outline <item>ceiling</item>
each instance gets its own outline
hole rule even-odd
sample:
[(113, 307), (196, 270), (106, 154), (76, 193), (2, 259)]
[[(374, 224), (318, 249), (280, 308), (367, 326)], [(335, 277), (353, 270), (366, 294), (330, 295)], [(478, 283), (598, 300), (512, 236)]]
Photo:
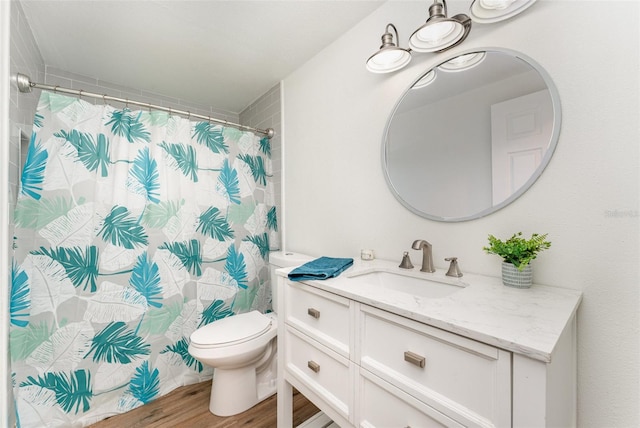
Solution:
[(162, 1), (150, 0), (20, 0), (45, 64), (63, 70), (126, 86), (186, 100), (236, 113), (240, 112), (293, 71), (385, 2), (362, 0), (281, 0), (277, 1), (185, 0)]

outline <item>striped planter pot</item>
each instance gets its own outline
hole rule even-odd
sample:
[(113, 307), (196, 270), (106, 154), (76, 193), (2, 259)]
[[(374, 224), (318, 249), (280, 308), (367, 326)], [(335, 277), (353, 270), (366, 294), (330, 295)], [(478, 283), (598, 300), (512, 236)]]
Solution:
[(532, 268), (530, 264), (525, 267), (521, 272), (511, 263), (503, 262), (502, 265), (502, 280), (504, 285), (517, 288), (530, 288), (532, 284), (533, 280), (533, 275)]

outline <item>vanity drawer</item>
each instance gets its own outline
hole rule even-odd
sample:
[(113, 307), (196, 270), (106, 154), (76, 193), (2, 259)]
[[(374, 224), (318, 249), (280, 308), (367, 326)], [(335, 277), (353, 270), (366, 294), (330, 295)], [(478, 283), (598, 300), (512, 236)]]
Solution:
[(509, 352), (398, 316), (378, 309), (362, 305), (360, 313), (361, 336), (359, 353), (361, 366), (446, 415), (466, 415), (456, 419), (465, 425), (496, 426), (509, 426), (511, 414), (511, 360)]
[[(353, 365), (350, 361), (311, 339), (304, 334), (292, 328), (287, 325), (285, 339), (285, 369), (288, 377), (292, 376), (323, 399), (335, 411), (347, 420), (352, 421), (353, 393), (355, 378)], [(296, 382), (290, 382), (295, 386)]]
[(286, 323), (304, 332), (319, 342), (347, 358), (351, 355), (351, 324), (350, 300), (304, 284), (287, 281), (287, 293), (285, 293), (285, 311)]
[(357, 426), (371, 428), (405, 427), (418, 428), (447, 427), (463, 428), (465, 426), (460, 424), (387, 382), (360, 368), (359, 385), (359, 391), (358, 422)]
[(357, 426), (371, 428), (406, 427), (417, 428), (450, 427), (460, 428), (465, 427), (406, 393), (363, 369), (360, 369), (359, 384), (359, 391), (358, 422)]

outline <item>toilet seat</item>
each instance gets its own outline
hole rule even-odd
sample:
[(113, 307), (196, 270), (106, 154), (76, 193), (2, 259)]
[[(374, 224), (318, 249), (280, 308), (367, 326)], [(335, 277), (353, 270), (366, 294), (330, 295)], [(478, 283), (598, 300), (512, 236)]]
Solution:
[(212, 348), (225, 347), (246, 342), (256, 338), (264, 334), (271, 328), (272, 320), (256, 310), (250, 312), (236, 315), (218, 320), (200, 328), (193, 332), (190, 338), (191, 345), (201, 348)]

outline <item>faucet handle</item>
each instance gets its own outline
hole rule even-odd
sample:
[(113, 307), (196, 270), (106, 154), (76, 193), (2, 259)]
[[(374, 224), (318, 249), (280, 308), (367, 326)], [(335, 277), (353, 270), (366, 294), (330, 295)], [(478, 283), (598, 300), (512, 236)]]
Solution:
[(463, 275), (459, 268), (457, 260), (457, 257), (449, 257), (444, 259), (445, 261), (449, 261), (450, 265), (448, 270), (446, 274), (447, 276), (456, 277), (462, 277)]
[(413, 269), (414, 267), (411, 262), (409, 255), (409, 254), (406, 250), (403, 254), (403, 257), (400, 265), (399, 266), (400, 268), (405, 269)]

